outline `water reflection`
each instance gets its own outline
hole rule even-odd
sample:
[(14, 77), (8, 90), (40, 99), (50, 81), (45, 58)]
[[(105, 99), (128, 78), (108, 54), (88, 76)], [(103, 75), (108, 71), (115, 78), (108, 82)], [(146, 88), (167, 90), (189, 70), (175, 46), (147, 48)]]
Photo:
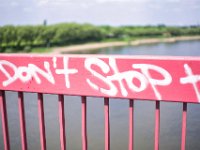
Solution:
[(94, 50), (78, 52), (76, 53), (83, 54), (109, 54), (113, 55), (117, 54), (124, 55), (162, 55), (181, 56), (200, 56), (200, 42), (199, 40), (193, 41), (182, 41), (171, 43), (164, 43), (150, 44), (134, 46), (133, 46), (113, 47), (100, 49), (98, 50)]

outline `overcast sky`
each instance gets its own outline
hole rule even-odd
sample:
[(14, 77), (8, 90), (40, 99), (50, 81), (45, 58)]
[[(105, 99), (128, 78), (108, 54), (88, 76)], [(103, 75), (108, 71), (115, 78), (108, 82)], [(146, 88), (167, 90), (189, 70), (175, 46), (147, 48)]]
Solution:
[(65, 22), (91, 23), (97, 25), (116, 25), (114, 26), (123, 25), (155, 25), (159, 24), (174, 25), (195, 25), (200, 24), (200, 0), (0, 0), (0, 25), (12, 24), (16, 25), (33, 24), (42, 24), (44, 19), (46, 19), (49, 25), (50, 24)]

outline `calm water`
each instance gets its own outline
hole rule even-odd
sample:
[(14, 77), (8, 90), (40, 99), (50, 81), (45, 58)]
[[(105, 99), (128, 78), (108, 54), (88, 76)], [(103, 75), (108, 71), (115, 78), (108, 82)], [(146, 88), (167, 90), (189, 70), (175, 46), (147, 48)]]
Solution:
[[(186, 42), (179, 42), (167, 44), (162, 43), (158, 44), (138, 46), (133, 47), (129, 46), (117, 48), (100, 49), (100, 54), (111, 54), (134, 55), (169, 55), (192, 56), (200, 56), (200, 41), (188, 41)], [(160, 145), (160, 150), (175, 150), (180, 149), (181, 135), (181, 122), (182, 104), (161, 102), (161, 122)], [(134, 117), (135, 127), (135, 150), (151, 150), (154, 146), (154, 117), (155, 103), (150, 101), (135, 101), (135, 112)], [(111, 137), (111, 150), (123, 150), (128, 149), (128, 101), (126, 100), (110, 99)], [(90, 150), (104, 150), (104, 127), (103, 98), (96, 98), (88, 97), (88, 146)], [(68, 150), (81, 150), (81, 101), (79, 97), (65, 96), (65, 110), (66, 124), (67, 146)], [(59, 143), (59, 133), (58, 110), (57, 95), (50, 95), (44, 94), (45, 116), (46, 131), (47, 141), (47, 150), (56, 150), (60, 148)], [(25, 93), (25, 110), (27, 129), (28, 148), (31, 150), (35, 150), (40, 149), (39, 131), (37, 105), (37, 95), (33, 93)], [(20, 138), (19, 119), (17, 97), (17, 93), (13, 92), (7, 92), (6, 94), (8, 111), (9, 131), (12, 150), (21, 150)], [(190, 104), (189, 103), (188, 107), (187, 150), (200, 150), (200, 105)], [(0, 150), (3, 149), (3, 141), (2, 132), (0, 129)], [(92, 53), (96, 53), (94, 50)], [(0, 128), (2, 126), (0, 122)]]
[(130, 46), (118, 47), (108, 48), (97, 50), (90, 51), (89, 53), (98, 54), (109, 54), (114, 55), (112, 54), (129, 55), (162, 55), (181, 56), (200, 56), (200, 41), (196, 40), (198, 41), (183, 41), (172, 43), (164, 43), (154, 44), (150, 44), (135, 46)]

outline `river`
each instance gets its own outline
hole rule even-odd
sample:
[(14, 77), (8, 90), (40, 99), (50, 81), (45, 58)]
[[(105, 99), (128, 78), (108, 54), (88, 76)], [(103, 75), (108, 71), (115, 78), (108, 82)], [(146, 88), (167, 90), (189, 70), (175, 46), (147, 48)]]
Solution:
[[(91, 51), (88, 53), (99, 54), (110, 54), (112, 55), (116, 54), (125, 55), (162, 55), (185, 56), (200, 56), (200, 41), (181, 41), (183, 42), (153, 44), (134, 46), (129, 46), (103, 49), (96, 51)], [(181, 139), (181, 135), (182, 103), (171, 103), (161, 102), (161, 121), (160, 144), (160, 150), (175, 150), (180, 149)], [(155, 102), (149, 101), (141, 101), (135, 100), (134, 128), (135, 132), (134, 146), (135, 150), (149, 150), (154, 148), (154, 120)], [(110, 99), (110, 106), (111, 142), (111, 150), (123, 150), (128, 149), (128, 108), (129, 104), (128, 100)], [(100, 150), (104, 149), (104, 125), (103, 98), (95, 98), (89, 97), (87, 102), (88, 102), (88, 150)], [(72, 96), (65, 96), (65, 107), (67, 146), (67, 150), (81, 150), (81, 102), (80, 97)], [(57, 95), (52, 95), (44, 94), (45, 119), (47, 147), (48, 150), (56, 150), (60, 148), (59, 143), (59, 131), (58, 110)], [(25, 93), (25, 111), (27, 128), (28, 150), (35, 150), (40, 149), (39, 128), (38, 122), (37, 101), (37, 95), (33, 93)], [(10, 140), (12, 150), (21, 150), (20, 138), (19, 119), (17, 95), (17, 92), (6, 92)], [(187, 149), (194, 150), (200, 149), (200, 105), (196, 104), (188, 104), (187, 141), (186, 145)], [(3, 149), (3, 141), (2, 130), (0, 130), (0, 149)], [(0, 129), (2, 125), (0, 122)]]

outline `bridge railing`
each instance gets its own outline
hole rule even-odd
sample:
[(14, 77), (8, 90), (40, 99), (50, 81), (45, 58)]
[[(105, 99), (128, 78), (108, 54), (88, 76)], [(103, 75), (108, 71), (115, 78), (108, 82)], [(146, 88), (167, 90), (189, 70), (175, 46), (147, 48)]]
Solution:
[(109, 98), (121, 98), (129, 100), (129, 150), (133, 150), (134, 146), (134, 100), (148, 100), (155, 101), (155, 126), (154, 149), (159, 150), (160, 116), (160, 101), (175, 102), (183, 103), (182, 118), (182, 127), (181, 150), (185, 150), (186, 137), (187, 103), (200, 103), (200, 57), (164, 57), (142, 56), (120, 56), (86, 55), (58, 55), (54, 56), (46, 55), (14, 55), (2, 54), (0, 57), (0, 103), (2, 123), (3, 132), (4, 150), (10, 150), (9, 132), (6, 105), (5, 91), (18, 91), (19, 118), (22, 149), (24, 150), (28, 149), (27, 145), (25, 113), (23, 92), (33, 92), (38, 93), (38, 112), (39, 120), (40, 142), (42, 150), (46, 150), (45, 122), (43, 96), (46, 93), (58, 95), (60, 141), (61, 149), (66, 150), (65, 120), (64, 109), (64, 95), (73, 95), (80, 96), (82, 101), (82, 149), (87, 150), (87, 96), (104, 97), (104, 102), (105, 150), (110, 150)]

